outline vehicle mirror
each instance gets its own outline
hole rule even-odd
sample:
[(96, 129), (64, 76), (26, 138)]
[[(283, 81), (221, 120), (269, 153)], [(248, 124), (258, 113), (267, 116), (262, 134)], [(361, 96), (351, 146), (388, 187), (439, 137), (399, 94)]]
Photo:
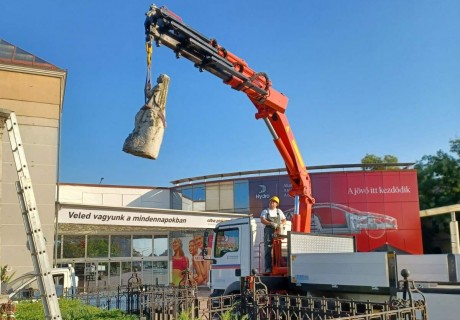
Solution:
[(202, 256), (204, 257), (208, 256), (207, 255), (208, 240), (209, 232), (207, 230), (204, 232), (203, 241)]
[(203, 241), (202, 256), (207, 260), (209, 260), (208, 252), (209, 240), (209, 230), (205, 230), (204, 233), (203, 237)]
[(203, 244), (204, 248), (208, 247), (208, 242), (209, 232), (206, 230), (204, 233)]

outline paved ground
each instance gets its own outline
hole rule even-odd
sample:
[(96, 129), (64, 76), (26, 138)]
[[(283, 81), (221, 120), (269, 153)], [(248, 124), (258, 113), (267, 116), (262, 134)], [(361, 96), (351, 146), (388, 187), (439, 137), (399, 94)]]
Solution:
[(456, 294), (424, 294), (426, 298), (427, 303), (428, 315), (428, 320), (456, 320), (460, 318), (460, 295)]

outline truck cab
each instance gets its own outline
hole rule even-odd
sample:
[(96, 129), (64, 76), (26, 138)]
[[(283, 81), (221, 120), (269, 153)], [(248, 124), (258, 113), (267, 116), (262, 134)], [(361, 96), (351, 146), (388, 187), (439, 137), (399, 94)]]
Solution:
[(256, 236), (256, 228), (254, 219), (248, 218), (242, 218), (228, 221), (221, 223), (216, 227), (213, 241), (211, 258), (213, 262), (210, 272), (212, 295), (225, 295), (239, 292), (240, 288), (240, 276), (249, 275), (251, 266), (250, 262), (253, 258), (255, 254), (251, 250), (253, 240), (251, 236)]
[[(211, 285), (212, 295), (224, 295), (236, 293), (240, 292), (240, 278), (250, 276), (254, 269), (257, 273), (264, 265), (263, 225), (258, 218), (247, 217), (221, 222), (216, 227), (213, 241), (211, 257), (212, 261), (211, 274)], [(289, 220), (282, 227), (280, 233), (285, 235), (292, 225)], [(287, 244), (284, 244), (284, 248), (283, 252), (287, 260)]]

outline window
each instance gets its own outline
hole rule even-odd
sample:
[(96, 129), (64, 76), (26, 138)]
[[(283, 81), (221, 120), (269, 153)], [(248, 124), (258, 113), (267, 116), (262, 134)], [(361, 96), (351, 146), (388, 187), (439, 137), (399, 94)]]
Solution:
[(154, 248), (153, 250), (154, 256), (161, 256), (168, 257), (168, 237), (165, 235), (155, 235), (154, 238)]
[(193, 188), (191, 187), (185, 187), (181, 190), (182, 192), (182, 196), (191, 200), (193, 199)]
[(235, 252), (239, 250), (239, 229), (225, 229), (223, 230), (219, 230), (215, 235), (217, 240), (215, 249), (215, 257), (218, 258), (223, 256), (229, 252)]
[(120, 285), (120, 270), (121, 272), (120, 262), (110, 262), (110, 276), (109, 285), (112, 286), (116, 286)]
[(211, 183), (207, 184), (206, 189), (206, 206), (205, 210), (207, 211), (234, 212), (234, 191), (233, 182), (220, 182), (218, 183)]
[(232, 212), (234, 208), (233, 209), (234, 203), (234, 193), (233, 182), (223, 182), (219, 183), (219, 211), (224, 212)]
[(169, 284), (168, 261), (156, 261), (152, 263), (153, 280), (153, 284), (165, 285)]
[(107, 258), (108, 256), (108, 250), (109, 236), (107, 235), (89, 235), (88, 237), (87, 252), (87, 257), (92, 258)]
[(192, 187), (184, 187), (186, 188), (180, 189), (182, 194), (181, 193), (182, 206), (182, 210), (193, 210), (193, 191)]
[(153, 261), (143, 261), (142, 270), (143, 270), (142, 275), (142, 283), (145, 284), (155, 284), (154, 281), (152, 272), (153, 270)]
[(152, 236), (150, 235), (134, 235), (133, 238), (133, 257), (146, 257), (153, 256), (152, 245), (153, 245)]
[[(204, 185), (197, 185), (195, 186), (191, 186), (185, 187), (181, 189), (182, 193), (182, 209), (186, 210), (201, 211), (205, 211), (206, 189)], [(173, 200), (174, 202), (174, 197)]]
[(193, 187), (193, 210), (196, 211), (205, 211), (205, 200), (206, 194), (205, 190), (206, 190), (204, 185), (198, 185)]
[(205, 210), (208, 211), (218, 211), (219, 209), (219, 184), (217, 183), (209, 183), (206, 188), (206, 203)]
[(193, 201), (205, 201), (205, 186), (203, 185), (198, 185), (193, 187)]
[(57, 255), (56, 256), (57, 259), (62, 258), (62, 236), (59, 236), (55, 238), (55, 249), (56, 251), (52, 253)]
[(108, 284), (109, 262), (99, 262), (97, 266), (98, 284), (100, 286), (104, 286), (105, 288)]
[(63, 238), (63, 258), (84, 258), (85, 256), (85, 249), (86, 243), (85, 236), (83, 235), (65, 235)]
[(138, 273), (138, 276), (140, 276), (142, 272), (142, 267), (143, 261), (139, 260), (136, 260), (132, 261), (132, 270), (133, 274), (134, 272)]
[(234, 212), (241, 213), (249, 213), (250, 209), (249, 208), (249, 182), (246, 180), (242, 181), (235, 181), (234, 184)]
[(173, 189), (172, 191), (171, 189), (171, 208), (173, 209), (182, 210), (182, 195), (180, 191), (181, 190), (177, 190)]
[(110, 251), (111, 257), (131, 257), (131, 236), (129, 235), (115, 235), (111, 236), (111, 242)]
[(121, 285), (128, 285), (128, 281), (132, 276), (131, 262), (129, 261), (127, 262), (121, 262)]

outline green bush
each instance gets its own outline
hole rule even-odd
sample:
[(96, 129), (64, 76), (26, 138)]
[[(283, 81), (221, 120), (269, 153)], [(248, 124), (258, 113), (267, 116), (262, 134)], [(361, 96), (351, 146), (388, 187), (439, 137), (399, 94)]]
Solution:
[[(83, 304), (77, 300), (72, 300), (60, 299), (59, 302), (62, 320), (95, 320), (112, 319), (117, 320), (121, 319), (128, 320), (134, 320), (139, 318), (138, 316), (128, 315), (119, 310), (103, 310), (96, 307), (88, 306)], [(41, 301), (33, 302), (23, 302), (17, 303), (15, 317), (18, 320), (41, 320), (45, 319), (43, 307)]]
[(9, 283), (12, 278), (14, 277), (15, 273), (15, 272), (10, 273), (8, 265), (4, 265), (6, 266), (0, 266), (0, 279), (2, 283)]

